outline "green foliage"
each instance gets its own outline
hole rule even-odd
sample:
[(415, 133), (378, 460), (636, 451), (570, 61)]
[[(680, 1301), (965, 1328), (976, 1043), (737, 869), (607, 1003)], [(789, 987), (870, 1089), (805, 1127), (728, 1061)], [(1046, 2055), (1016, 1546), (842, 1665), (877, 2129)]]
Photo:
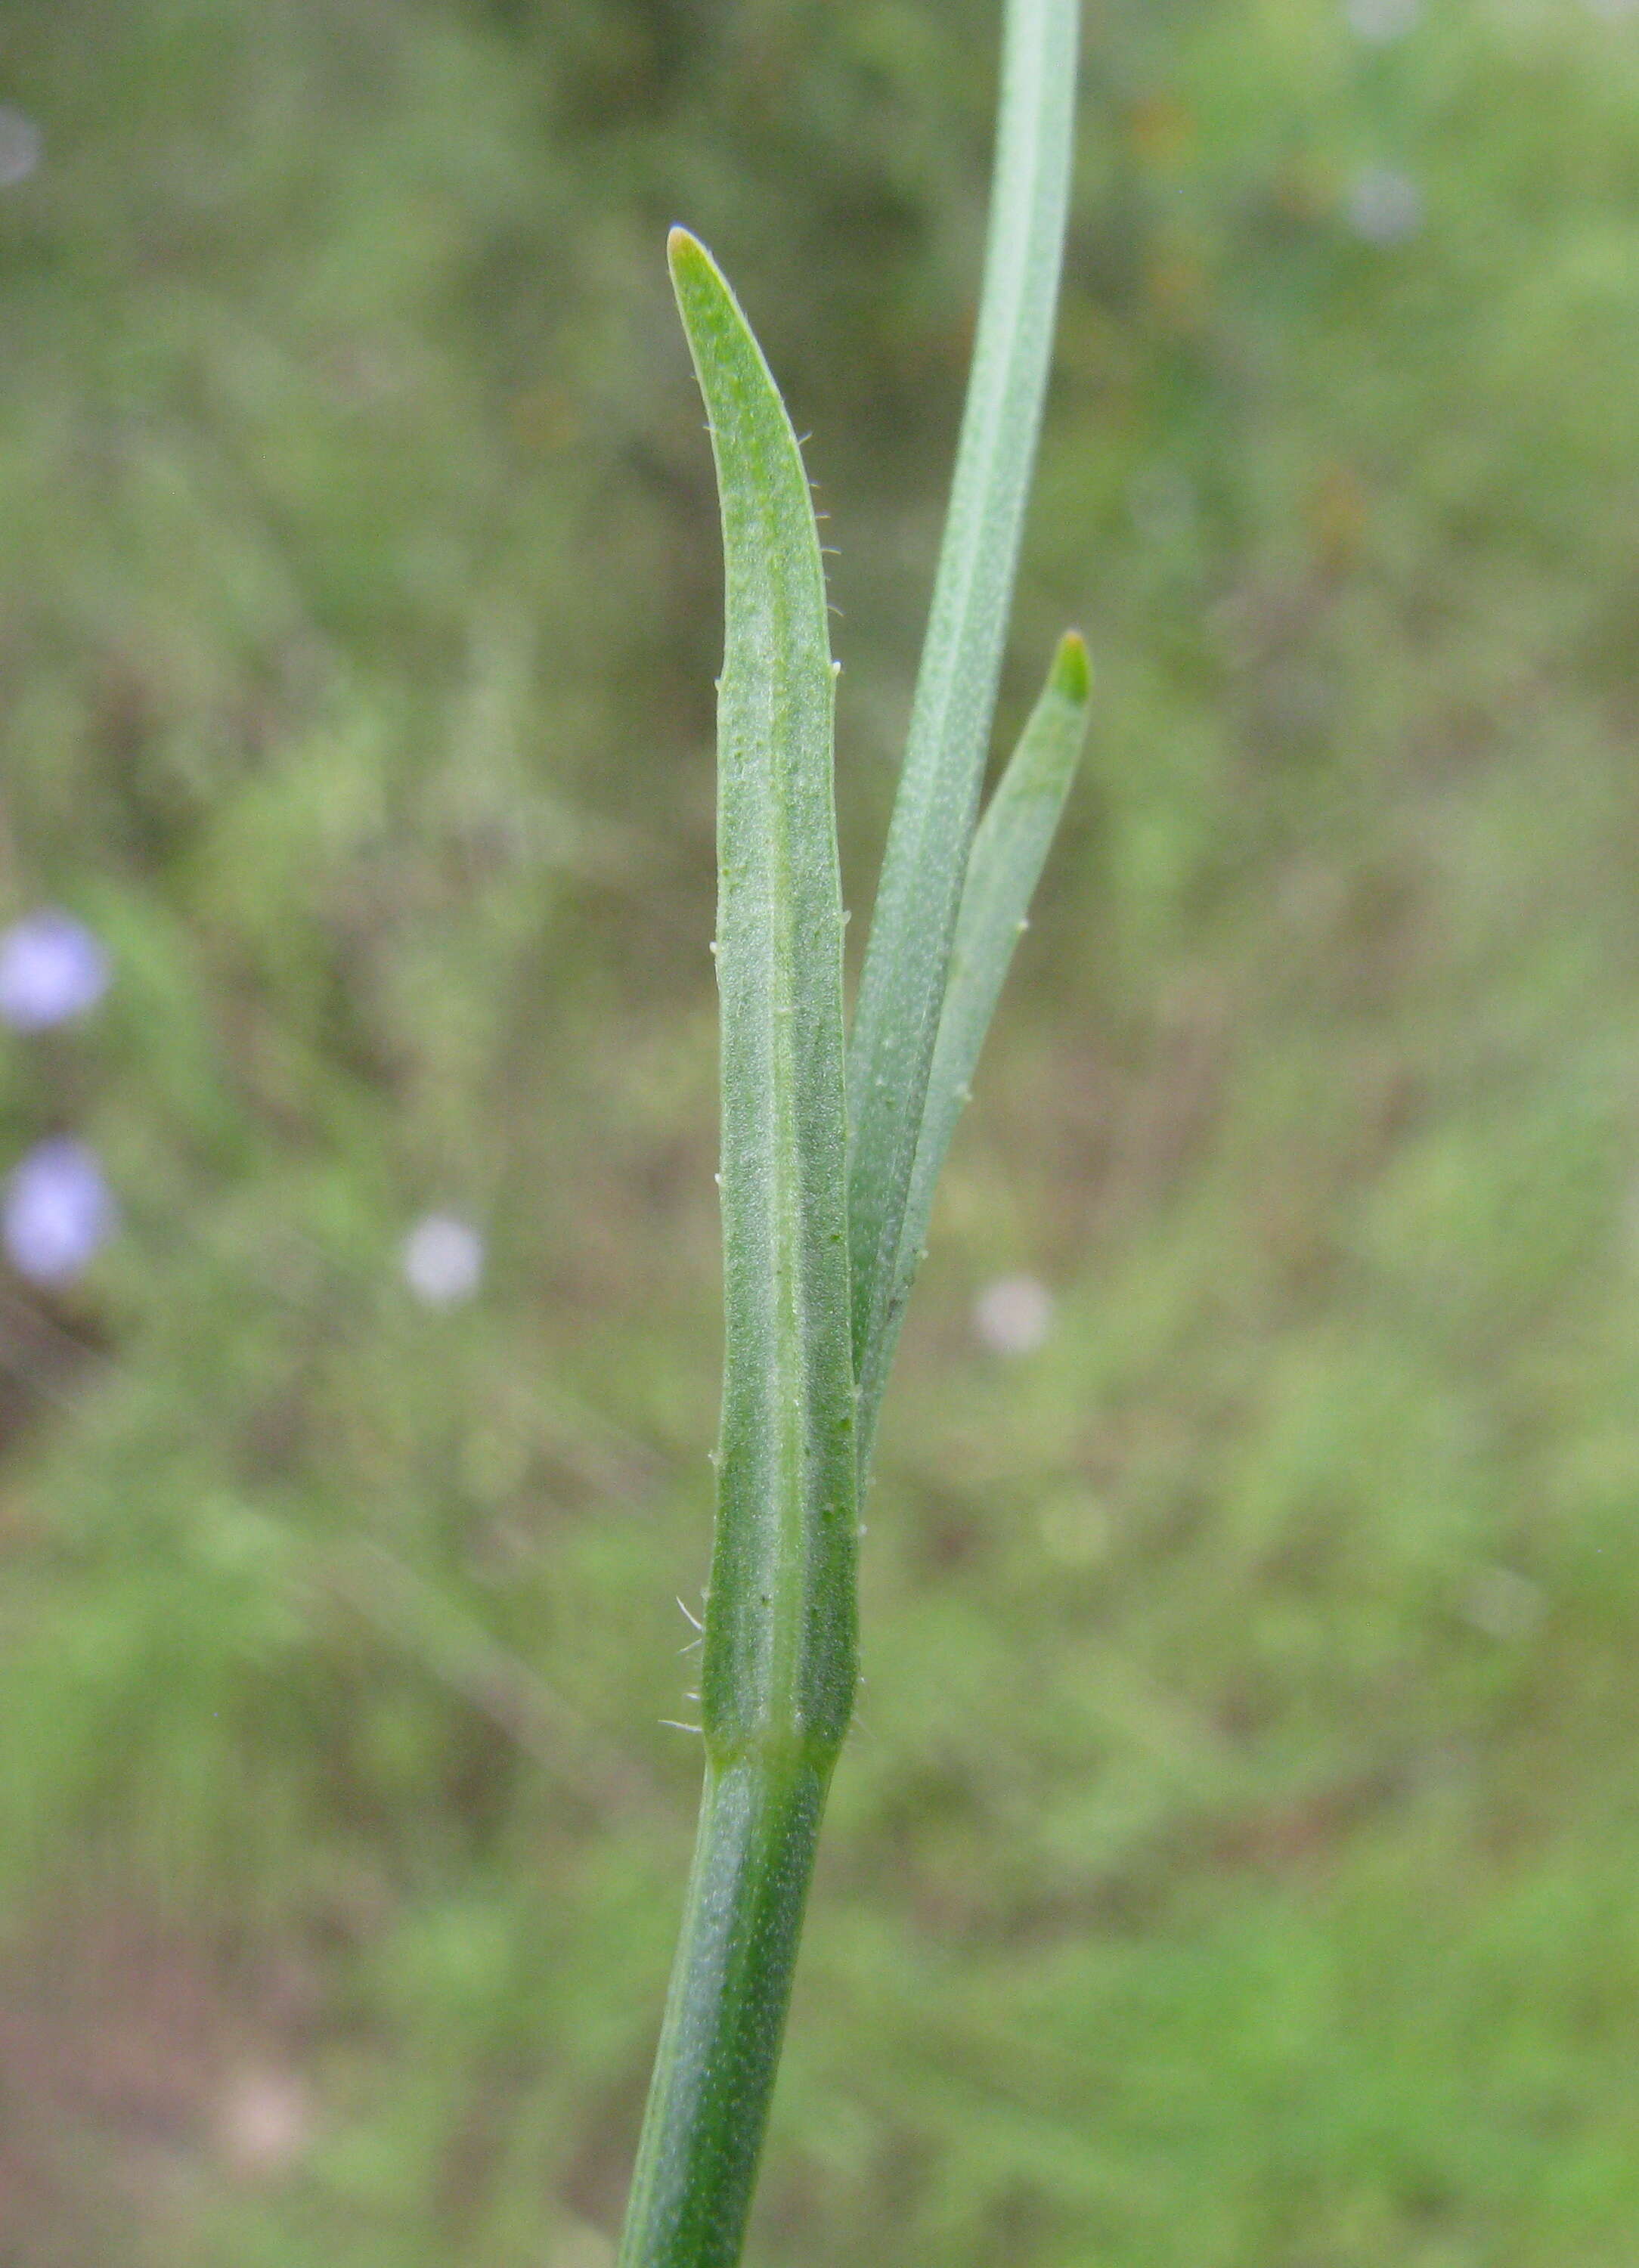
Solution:
[[(731, 2268), (741, 2253), (828, 1782), (852, 1716), (857, 1673), (856, 1491), (944, 1156), (1080, 752), (1090, 685), (1084, 646), (1070, 636), (972, 852), (949, 757), (974, 775), (982, 750), (949, 743), (953, 717), (989, 725), (1045, 372), (1065, 213), (1077, 10), (1007, 7), (997, 198), (955, 497), (923, 667), (937, 724), (914, 723), (887, 865), (902, 876), (908, 828), (922, 869), (937, 849), (932, 901), (899, 882), (883, 892), (875, 1035), (860, 1049), (866, 1133), (849, 1154), (842, 1068), (842, 931), (833, 780), (834, 683), (820, 548), (802, 453), (761, 351), (710, 255), (680, 228), (669, 239), (673, 281), (709, 414), (724, 527), (726, 648), (718, 714), (718, 909), (725, 1355), (718, 1504), (702, 1662), (706, 1778), (694, 1867), (621, 2246), (632, 2268)], [(850, 1280), (850, 1225), (864, 1206), (865, 1256), (886, 1246), (886, 1291)], [(931, 975), (938, 1045), (920, 1060), (921, 983)], [(941, 864), (966, 880), (949, 936), (940, 925)], [(914, 1170), (900, 1190), (896, 1125), (909, 1135)]]
[[(199, 2261), (253, 2268), (604, 2268), (628, 2173), (699, 1784), (672, 1591), (699, 1581), (719, 1351), (709, 890), (718, 556), (702, 435), (654, 245), (678, 210), (724, 247), (803, 425), (835, 541), (845, 889), (858, 908), (893, 791), (962, 380), (989, 128), (991, 0), (743, 0), (665, 69), (649, 6), (62, 4), (8, 11), (5, 95), (44, 124), (44, 165), (0, 199), (8, 411), (0, 424), (0, 886), (5, 910), (61, 896), (103, 932), (120, 975), (96, 1020), (42, 1047), (0, 1042), (0, 1128), (10, 1148), (66, 1123), (98, 1141), (126, 1205), (125, 1239), (70, 1300), (0, 1294), (0, 2194), (19, 2268)], [(1084, 622), (1099, 661), (1099, 729), (986, 1071), (954, 1145), (881, 1444), (864, 1550), (864, 1719), (835, 1778), (752, 2249), (792, 2268), (905, 2257), (993, 2268), (1630, 2268), (1638, 2216), (1632, 1635), (1639, 1612), (1639, 1270), (1633, 1233), (1634, 648), (1638, 57), (1631, 30), (1576, 4), (1430, 6), (1402, 40), (1368, 48), (1330, 0), (1270, 10), (1119, 4), (1088, 41), (1070, 251), (1002, 733), (1018, 729), (1056, 625)], [(399, 1288), (399, 1239), (435, 1203), (481, 1219), (492, 1257), (481, 1300), (436, 1315)], [(965, 1324), (985, 1285), (1024, 1269), (1057, 1300), (1045, 1343), (1010, 1359)], [(1351, 187), (1374, 164), (1419, 185), (1421, 231), (1382, 249), (1351, 231)], [(247, 2146), (268, 2081), (300, 2087), (289, 2155)]]
[[(1088, 673), (1079, 643), (1062, 648), (1052, 698), (1032, 728), (982, 861), (963, 887), (1045, 387), (1065, 224), (1078, 20), (1077, 0), (1007, 0), (994, 216), (964, 427), (911, 733), (855, 1024), (852, 1142), (842, 1077), (842, 929), (833, 782), (834, 684), (820, 549), (801, 451), (764, 359), (724, 281), (695, 239), (673, 229), (673, 280), (709, 416), (724, 522), (726, 647), (718, 717), (718, 978), (721, 995), (725, 1365), (717, 1516), (703, 1643), (702, 1716), (708, 1763), (695, 1858), (621, 2241), (623, 2264), (730, 2268), (741, 2254), (828, 1782), (852, 1714), (857, 1673), (857, 1493), (944, 1150), (1080, 748)], [(965, 977), (945, 998), (953, 935), (967, 947)]]
[(717, 972), (720, 1000), (725, 1365), (717, 1526), (703, 1654), (702, 1719), (709, 1755), (724, 1760), (765, 1746), (809, 1746), (829, 1763), (850, 1721), (857, 1668), (855, 1407), (849, 1337), (843, 1067), (842, 928), (833, 778), (834, 678), (819, 538), (800, 449), (757, 342), (710, 256), (682, 231), (673, 232), (673, 282), (710, 418), (724, 526), (726, 650), (719, 691)]

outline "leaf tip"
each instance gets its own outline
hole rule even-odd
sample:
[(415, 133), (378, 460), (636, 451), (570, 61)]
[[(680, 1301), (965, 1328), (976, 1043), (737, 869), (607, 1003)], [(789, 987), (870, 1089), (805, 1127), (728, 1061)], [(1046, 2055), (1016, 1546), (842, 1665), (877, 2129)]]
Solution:
[(1091, 667), (1086, 644), (1078, 631), (1068, 631), (1060, 642), (1051, 671), (1050, 682), (1054, 691), (1076, 706), (1085, 706), (1091, 699)]
[(711, 269), (714, 264), (703, 244), (688, 230), (679, 224), (669, 230), (667, 239), (667, 256), (669, 267), (674, 280), (680, 283), (691, 273), (696, 276)]

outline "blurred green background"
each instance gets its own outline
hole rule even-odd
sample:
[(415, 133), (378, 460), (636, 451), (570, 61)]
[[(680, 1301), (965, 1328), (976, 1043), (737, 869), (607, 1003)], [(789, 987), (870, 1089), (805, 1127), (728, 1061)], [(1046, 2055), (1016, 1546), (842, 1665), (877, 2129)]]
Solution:
[[(0, 1035), (0, 1171), (54, 1130), (96, 1145), (124, 1219), (91, 1269), (57, 1292), (0, 1270), (0, 2255), (8, 2268), (607, 2268), (656, 2027), (698, 1788), (679, 1609), (704, 1577), (717, 1382), (711, 735), (720, 567), (709, 456), (661, 258), (665, 225), (686, 218), (723, 257), (779, 372), (833, 519), (845, 873), (858, 942), (890, 798), (959, 401), (983, 221), (998, 11), (971, 0), (56, 0), (0, 25), (11, 179), (0, 194), (0, 920), (66, 904), (114, 957), (107, 1000), (61, 1032)], [(1616, 0), (1090, 0), (1078, 179), (1056, 372), (1000, 728), (1011, 733), (1062, 623), (1084, 627), (1099, 670), (1093, 747), (958, 1147), (885, 1427), (864, 1563), (864, 1718), (838, 1776), (752, 2250), (792, 2268), (1630, 2268), (1639, 2255), (1639, 15)], [(404, 1278), (405, 1235), (447, 1212), (486, 1239), (477, 1295), (430, 1307)]]

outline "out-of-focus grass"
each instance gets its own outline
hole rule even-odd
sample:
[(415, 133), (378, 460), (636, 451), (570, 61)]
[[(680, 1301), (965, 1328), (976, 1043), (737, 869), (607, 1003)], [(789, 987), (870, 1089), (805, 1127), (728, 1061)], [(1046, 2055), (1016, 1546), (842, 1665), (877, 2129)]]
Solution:
[[(662, 226), (685, 216), (728, 258), (789, 389), (835, 518), (847, 846), (860, 877), (879, 836), (959, 384), (988, 140), (989, 5), (231, 4), (66, 4), (7, 23), (4, 93), (45, 128), (40, 171), (0, 195), (4, 412), (0, 436), (0, 912), (60, 897), (109, 941), (118, 982), (82, 1031), (0, 1049), (0, 1164), (60, 1123), (99, 1144), (125, 1207), (122, 1238), (62, 1301), (0, 1285), (0, 2250), (20, 2268), (196, 2259), (240, 2268), (598, 2268), (619, 2205), (673, 1924), (695, 1792), (677, 1609), (703, 1574), (716, 1386), (709, 739), (718, 575), (707, 455), (664, 290)], [(1639, 1624), (1635, 633), (1639, 624), (1639, 24), (1563, 0), (1444, 7), (1380, 46), (1319, 0), (1263, 8), (1093, 9), (1078, 210), (1011, 711), (1062, 617), (1085, 623), (1101, 673), (1092, 768), (959, 1150), (884, 1438), (867, 1551), (864, 1721), (839, 1778), (754, 2243), (768, 2261), (1186, 2268), (1630, 2268), (1639, 2227), (1635, 1630)], [(401, 1285), (399, 1240), (434, 1206), (482, 1222), (490, 1270), (474, 1305), (429, 1313)], [(968, 1320), (981, 1286), (1023, 1270), (1059, 1303), (1039, 1351), (988, 1355)]]

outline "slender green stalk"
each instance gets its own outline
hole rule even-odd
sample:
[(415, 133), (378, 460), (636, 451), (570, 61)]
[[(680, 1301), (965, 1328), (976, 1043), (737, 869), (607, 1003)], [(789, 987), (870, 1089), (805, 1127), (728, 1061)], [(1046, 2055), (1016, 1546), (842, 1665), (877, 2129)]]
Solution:
[(856, 1369), (861, 1379), (877, 1372), (899, 1270), (900, 1235), (985, 763), (1048, 368), (1069, 196), (1078, 29), (1077, 0), (1009, 0), (989, 240), (967, 399), (901, 779), (893, 814), (851, 1038), (849, 1091), (853, 1121), (849, 1198)]
[(750, 1756), (724, 1765), (709, 1761), (693, 1867), (620, 2257), (621, 2268), (729, 2268), (739, 2258), (783, 2036), (804, 1910), (830, 1771), (829, 1763)]
[(695, 1863), (620, 2258), (622, 2268), (729, 2268), (738, 2259), (777, 2059), (825, 1792), (852, 1712), (856, 1675), (855, 1396), (849, 1330), (841, 909), (833, 794), (834, 674), (818, 536), (799, 448), (761, 353), (726, 284), (702, 246), (679, 230), (670, 246), (674, 287), (710, 419), (724, 525), (726, 649), (719, 698), (718, 977), (721, 998), (725, 1370), (717, 1523), (701, 1686), (707, 1778)]
[[(820, 553), (802, 454), (765, 360), (710, 255), (681, 230), (670, 239), (673, 285), (708, 411), (723, 507), (726, 656), (719, 685), (718, 978), (721, 999), (725, 1359), (717, 1508), (701, 1683), (706, 1771), (698, 1840), (620, 2256), (620, 2268), (735, 2268), (745, 2234), (827, 1786), (851, 1717), (856, 1675), (856, 1502), (884, 1382), (943, 1159), (1080, 746), (1087, 699), (1085, 652), (1069, 638), (974, 844), (974, 824), (1040, 411), (1065, 218), (1077, 27), (1077, 0), (1009, 0), (996, 192), (974, 365), (905, 770), (893, 823), (847, 1079), (843, 1063), (842, 932), (833, 784), (834, 681)], [(850, 1152), (846, 1120), (849, 1079), (856, 1124)]]

